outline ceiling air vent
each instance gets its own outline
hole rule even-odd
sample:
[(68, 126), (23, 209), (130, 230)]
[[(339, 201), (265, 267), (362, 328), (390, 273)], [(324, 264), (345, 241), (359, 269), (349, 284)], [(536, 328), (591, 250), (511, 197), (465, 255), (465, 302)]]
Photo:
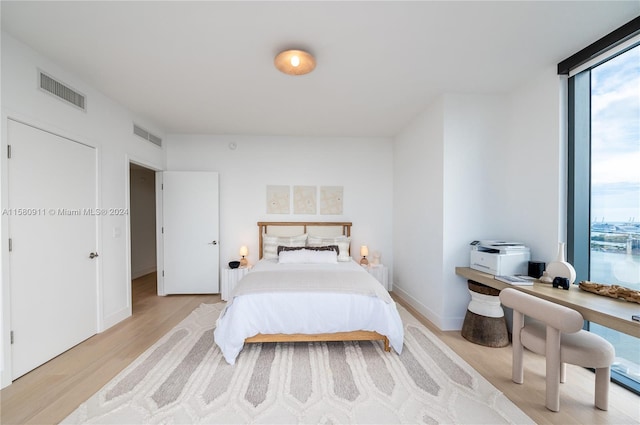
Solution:
[(133, 132), (144, 139), (149, 141), (161, 147), (162, 145), (162, 139), (159, 137), (153, 134), (142, 128), (134, 123), (133, 128)]
[(39, 87), (43, 90), (63, 100), (84, 111), (86, 111), (86, 97), (82, 94), (39, 70)]

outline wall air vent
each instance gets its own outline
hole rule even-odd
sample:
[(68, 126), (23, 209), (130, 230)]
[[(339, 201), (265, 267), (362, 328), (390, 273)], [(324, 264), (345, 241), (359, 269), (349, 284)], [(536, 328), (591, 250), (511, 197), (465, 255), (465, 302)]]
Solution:
[(55, 79), (43, 72), (39, 70), (39, 88), (61, 99), (86, 112), (86, 96)]
[(133, 133), (144, 139), (149, 141), (160, 147), (162, 146), (162, 139), (159, 137), (153, 134), (142, 128), (134, 123), (133, 128)]

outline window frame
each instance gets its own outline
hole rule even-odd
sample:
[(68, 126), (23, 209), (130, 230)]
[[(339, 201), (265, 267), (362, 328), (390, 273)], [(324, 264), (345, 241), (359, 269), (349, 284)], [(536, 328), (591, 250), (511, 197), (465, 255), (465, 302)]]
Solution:
[(569, 78), (568, 85), (568, 95), (569, 99), (568, 112), (568, 171), (567, 234), (567, 258), (576, 271), (576, 282), (589, 279), (590, 251), (591, 167), (591, 71), (589, 69)]
[[(591, 233), (591, 69), (635, 47), (640, 45), (640, 17), (638, 17), (558, 64), (558, 75), (569, 75), (567, 82), (567, 144), (568, 148), (567, 171), (567, 259), (576, 269), (576, 282), (590, 279), (591, 243), (590, 239)], [(611, 370), (611, 380), (640, 396), (640, 384), (615, 370)], [(585, 329), (589, 330), (591, 322), (585, 321)]]

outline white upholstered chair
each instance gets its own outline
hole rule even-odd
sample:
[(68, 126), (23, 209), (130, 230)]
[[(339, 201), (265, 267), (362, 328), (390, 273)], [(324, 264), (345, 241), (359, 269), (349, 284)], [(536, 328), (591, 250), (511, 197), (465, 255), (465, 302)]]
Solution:
[[(601, 337), (582, 329), (584, 320), (581, 314), (574, 310), (542, 299), (512, 288), (501, 290), (500, 297), (502, 304), (513, 309), (513, 348), (512, 381), (523, 384), (523, 347), (546, 357), (546, 407), (552, 411), (559, 411), (559, 382), (565, 382), (567, 363), (595, 369), (595, 406), (602, 410), (607, 410), (610, 375), (610, 368), (615, 356), (614, 346)], [(525, 323), (524, 315), (537, 320)]]

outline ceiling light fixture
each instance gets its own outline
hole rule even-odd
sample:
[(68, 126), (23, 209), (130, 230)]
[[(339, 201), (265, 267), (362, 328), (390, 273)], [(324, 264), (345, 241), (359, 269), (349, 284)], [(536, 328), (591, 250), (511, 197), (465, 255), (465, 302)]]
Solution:
[(299, 50), (287, 50), (280, 53), (275, 57), (274, 62), (277, 69), (286, 74), (291, 75), (303, 75), (313, 71), (316, 65), (315, 59), (312, 55), (305, 51)]

